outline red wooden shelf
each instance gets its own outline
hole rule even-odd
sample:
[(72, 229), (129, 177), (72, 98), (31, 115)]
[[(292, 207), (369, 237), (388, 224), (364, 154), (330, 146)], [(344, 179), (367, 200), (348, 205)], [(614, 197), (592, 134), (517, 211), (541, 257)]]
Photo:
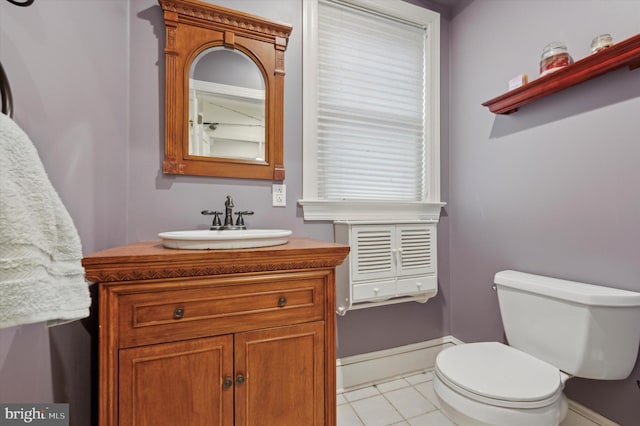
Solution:
[(523, 86), (510, 91), (483, 103), (482, 105), (488, 107), (490, 111), (496, 114), (510, 114), (517, 111), (520, 107), (552, 94), (627, 65), (630, 70), (640, 67), (640, 34), (636, 35), (577, 61), (557, 71), (539, 78)]

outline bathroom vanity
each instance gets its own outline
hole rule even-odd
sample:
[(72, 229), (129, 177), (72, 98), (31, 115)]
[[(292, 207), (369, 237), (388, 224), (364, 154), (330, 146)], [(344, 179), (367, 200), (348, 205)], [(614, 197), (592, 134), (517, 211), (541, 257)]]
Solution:
[(307, 426), (336, 425), (335, 343), (335, 269), (349, 253), (349, 246), (307, 239), (291, 238), (288, 243), (278, 246), (236, 250), (177, 250), (165, 248), (158, 242), (140, 242), (95, 253), (82, 259), (87, 279), (98, 284), (99, 320), (99, 425), (186, 425), (250, 425)]

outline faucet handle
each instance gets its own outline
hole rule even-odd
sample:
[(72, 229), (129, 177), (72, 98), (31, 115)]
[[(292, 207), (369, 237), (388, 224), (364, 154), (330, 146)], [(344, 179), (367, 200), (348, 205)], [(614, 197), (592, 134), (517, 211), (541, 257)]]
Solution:
[(252, 215), (255, 213), (252, 211), (242, 211), (238, 212), (235, 212), (235, 213), (238, 217), (236, 222), (236, 226), (240, 226), (244, 227), (245, 225), (243, 217), (245, 215)]
[(210, 227), (210, 230), (217, 229), (218, 229), (222, 226), (220, 218), (220, 215), (223, 213), (220, 211), (205, 210), (201, 211), (202, 216), (203, 215), (212, 215), (214, 216), (212, 224)]

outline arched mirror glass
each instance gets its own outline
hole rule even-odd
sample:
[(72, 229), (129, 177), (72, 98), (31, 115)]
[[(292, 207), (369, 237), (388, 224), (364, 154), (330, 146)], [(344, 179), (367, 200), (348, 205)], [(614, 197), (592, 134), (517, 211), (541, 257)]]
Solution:
[(189, 82), (189, 155), (264, 162), (266, 133), (265, 118), (265, 88), (264, 79), (257, 65), (244, 53), (222, 47), (214, 47), (204, 51), (196, 57), (191, 66)]
[(166, 174), (177, 174), (277, 180), (285, 179), (283, 141), (284, 57), (291, 26), (197, 0), (158, 0), (164, 12), (166, 34), (165, 45), (166, 80), (165, 107), (165, 153), (162, 170)]

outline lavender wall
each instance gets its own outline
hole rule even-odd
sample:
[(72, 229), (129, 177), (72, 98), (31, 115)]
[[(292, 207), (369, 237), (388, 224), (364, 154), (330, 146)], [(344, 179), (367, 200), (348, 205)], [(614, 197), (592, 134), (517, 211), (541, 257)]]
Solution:
[[(256, 214), (246, 220), (251, 227), (282, 227), (292, 229), (295, 235), (330, 240), (334, 237), (331, 223), (305, 223), (296, 202), (302, 196), (302, 4), (301, 0), (220, 0), (215, 3), (291, 24), (294, 28), (285, 57), (285, 163), (287, 174), (287, 208), (271, 208), (271, 183), (263, 181), (162, 175), (161, 168), (164, 138), (164, 27), (161, 10), (155, 0), (111, 0), (107, 1), (37, 0), (32, 7), (20, 8), (0, 0), (0, 56), (14, 91), (15, 119), (34, 140), (50, 178), (70, 212), (79, 231), (85, 253), (134, 241), (156, 239), (157, 232), (207, 227), (208, 219), (199, 214), (202, 209), (221, 208), (226, 194), (233, 194), (237, 207), (255, 210)], [(46, 330), (42, 324), (0, 329), (0, 402), (70, 402), (72, 425), (91, 425), (91, 380), (92, 358), (90, 320)], [(338, 319), (338, 356), (346, 356), (430, 339), (448, 334), (448, 222), (446, 216), (440, 228), (440, 294), (425, 305), (414, 303), (357, 311)], [(443, 136), (447, 134), (447, 73), (443, 71)], [(446, 145), (443, 149), (443, 191), (446, 195)]]
[[(128, 122), (128, 7), (126, 1), (37, 1), (29, 8), (20, 8), (3, 1), (0, 5), (0, 58), (11, 82), (14, 100), (14, 119), (30, 136), (36, 146), (50, 178), (70, 213), (79, 231), (85, 253), (125, 242), (127, 192)], [(0, 402), (70, 402), (72, 425), (88, 425), (90, 411), (91, 343), (86, 321), (48, 329), (41, 323), (0, 330)]]
[[(640, 20), (640, 1), (520, 1), (478, 0), (464, 9), (451, 23), (450, 158), (449, 162), (451, 245), (451, 333), (464, 341), (502, 340), (503, 335), (495, 293), (490, 288), (494, 272), (507, 268), (640, 291), (640, 169), (637, 164), (640, 157), (640, 72), (623, 69), (546, 98), (523, 108), (513, 116), (495, 116), (480, 104), (504, 92), (511, 77), (523, 72), (535, 79), (541, 49), (551, 41), (565, 41), (575, 60), (587, 56), (592, 37), (608, 31), (618, 41), (636, 34)], [(568, 396), (623, 425), (637, 424), (640, 417), (639, 390), (635, 383), (640, 377), (640, 369), (638, 365), (627, 381), (606, 382), (572, 379), (567, 386)]]

